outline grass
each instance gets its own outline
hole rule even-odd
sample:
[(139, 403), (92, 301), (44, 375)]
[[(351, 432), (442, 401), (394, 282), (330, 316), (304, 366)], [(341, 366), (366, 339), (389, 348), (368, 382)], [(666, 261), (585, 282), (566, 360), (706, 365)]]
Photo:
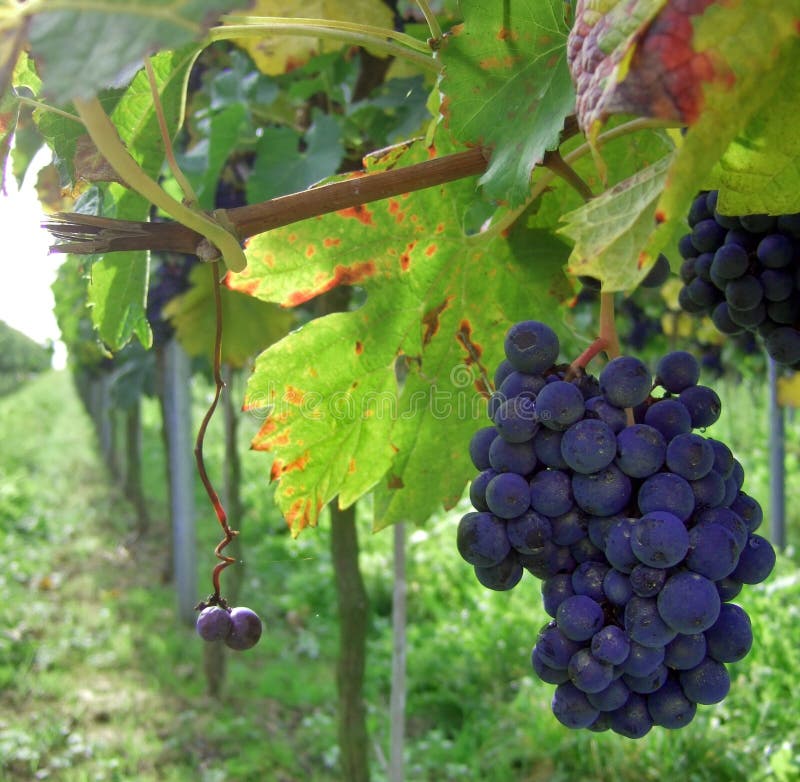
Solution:
[[(240, 603), (254, 607), (265, 619), (266, 633), (255, 651), (228, 657), (225, 696), (220, 703), (205, 696), (203, 645), (174, 619), (174, 595), (163, 579), (168, 547), (156, 406), (146, 408), (146, 483), (154, 516), (150, 533), (133, 542), (134, 519), (93, 448), (92, 431), (65, 375), (50, 373), (0, 401), (0, 533), (5, 554), (0, 583), (5, 599), (0, 605), (0, 778), (1, 782), (125, 780), (148, 782), (331, 782), (338, 780), (334, 672), (337, 632), (327, 523), (292, 540), (270, 501), (263, 455), (243, 452), (246, 514), (242, 521), (246, 572)], [(545, 618), (536, 581), (528, 577), (510, 594), (483, 590), (453, 548), (458, 512), (433, 518), (423, 529), (409, 530), (408, 557), (409, 602), (407, 779), (411, 782), (573, 782), (648, 782), (676, 776), (687, 782), (787, 781), (800, 779), (800, 737), (793, 696), (800, 659), (800, 579), (793, 560), (781, 556), (776, 574), (765, 584), (747, 589), (740, 602), (752, 616), (757, 641), (751, 656), (732, 667), (733, 691), (721, 706), (702, 708), (690, 729), (674, 732), (655, 730), (641, 741), (565, 730), (548, 711), (553, 689), (532, 677), (529, 650)], [(391, 534), (368, 534), (368, 503), (363, 503), (362, 564), (372, 608), (366, 688), (376, 782), (387, 779), (381, 757), (388, 745), (389, 672), (391, 653)], [(746, 466), (748, 490), (764, 503), (768, 495), (763, 398), (756, 388), (722, 385), (726, 417), (708, 433), (728, 441)], [(199, 580), (204, 592), (219, 532), (198, 488)], [(798, 436), (788, 427), (789, 541), (797, 540)], [(209, 433), (207, 453), (212, 476), (219, 475), (220, 439), (217, 420)]]

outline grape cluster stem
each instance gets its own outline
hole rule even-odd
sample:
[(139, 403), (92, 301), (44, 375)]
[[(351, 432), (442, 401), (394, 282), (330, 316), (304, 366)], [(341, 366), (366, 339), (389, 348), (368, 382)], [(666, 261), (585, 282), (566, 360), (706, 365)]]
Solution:
[(211, 403), (204, 416), (199, 428), (194, 451), (198, 472), (224, 534), (223, 538), (214, 550), (215, 556), (222, 561), (214, 567), (212, 574), (214, 593), (210, 599), (214, 605), (220, 602), (220, 574), (227, 567), (235, 562), (235, 558), (222, 554), (223, 549), (240, 533), (228, 526), (227, 515), (218, 494), (212, 484), (204, 464), (203, 445), (207, 428), (215, 411), (223, 389), (225, 385), (221, 373), (222, 317), (222, 307), (220, 289), (220, 272), (219, 261), (210, 264), (213, 282), (216, 323), (213, 365), (213, 373), (215, 384), (215, 392)]

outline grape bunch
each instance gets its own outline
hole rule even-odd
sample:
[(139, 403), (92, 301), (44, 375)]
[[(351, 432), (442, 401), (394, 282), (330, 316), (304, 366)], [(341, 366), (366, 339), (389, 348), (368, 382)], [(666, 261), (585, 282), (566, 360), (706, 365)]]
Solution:
[(174, 333), (173, 327), (163, 314), (163, 309), (171, 300), (187, 291), (190, 286), (189, 274), (194, 265), (198, 262), (195, 256), (180, 256), (176, 254), (168, 255), (153, 271), (149, 283), (147, 305), (147, 317), (152, 329), (155, 347), (160, 347), (166, 344), (172, 337)]
[(727, 335), (735, 335), (747, 331), (755, 332), (763, 338), (767, 352), (777, 362), (800, 370), (800, 213), (775, 217), (761, 214), (732, 217), (719, 214), (716, 208), (718, 191), (700, 192), (691, 206), (688, 219), (691, 231), (680, 239), (679, 248), (683, 261), (680, 272), (684, 285), (679, 294), (679, 305), (687, 313), (708, 314), (719, 331)]
[(764, 518), (759, 503), (743, 491), (744, 470), (724, 443), (697, 433), (714, 423), (722, 412), (719, 398), (711, 388), (698, 384), (700, 369), (695, 357), (684, 351), (671, 352), (658, 362), (655, 384), (643, 362), (628, 355), (610, 360), (597, 378), (556, 362), (560, 347), (556, 334), (542, 322), (525, 321), (512, 326), (505, 337), (505, 357), (494, 375), (497, 389), (488, 402), (492, 425), (475, 432), (468, 451), (479, 473), (470, 484), (470, 499), (475, 510), (461, 517), (456, 545), (482, 585), (495, 590), (513, 589), (526, 570), (542, 581), (543, 604), (552, 621), (541, 629), (532, 652), (533, 669), (543, 681), (557, 685), (551, 707), (557, 719), (569, 728), (609, 729), (634, 739), (645, 735), (653, 725), (680, 729), (693, 719), (698, 704), (715, 704), (726, 696), (731, 681), (725, 665), (744, 658), (753, 643), (750, 621), (744, 610), (730, 602), (746, 584), (761, 583), (770, 573), (777, 557), (770, 543), (755, 532)]
[(258, 642), (262, 634), (262, 622), (256, 613), (250, 609), (245, 607), (230, 608), (219, 605), (208, 605), (201, 610), (196, 622), (196, 629), (201, 638), (207, 642), (222, 641), (233, 650), (242, 651), (254, 647)]

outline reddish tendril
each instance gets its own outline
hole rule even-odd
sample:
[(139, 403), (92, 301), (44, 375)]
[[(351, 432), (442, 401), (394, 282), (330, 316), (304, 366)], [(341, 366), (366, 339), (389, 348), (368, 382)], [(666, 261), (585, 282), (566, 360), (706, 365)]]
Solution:
[(213, 415), (225, 385), (221, 375), (222, 315), (219, 275), (219, 261), (211, 263), (211, 272), (213, 276), (213, 284), (216, 324), (213, 364), (213, 373), (215, 384), (215, 395), (199, 427), (194, 451), (198, 472), (225, 536), (216, 547), (214, 551), (216, 557), (223, 561), (216, 565), (212, 573), (214, 593), (207, 603), (212, 604), (223, 604), (220, 595), (220, 573), (227, 567), (235, 562), (235, 558), (225, 555), (221, 552), (239, 533), (229, 527), (226, 514), (219, 497), (212, 485), (206, 470), (203, 457), (203, 444), (207, 428)]

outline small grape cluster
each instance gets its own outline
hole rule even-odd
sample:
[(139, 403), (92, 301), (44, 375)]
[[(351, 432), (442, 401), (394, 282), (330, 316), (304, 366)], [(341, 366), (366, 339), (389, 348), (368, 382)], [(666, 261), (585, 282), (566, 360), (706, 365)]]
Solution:
[(262, 634), (262, 622), (256, 613), (247, 607), (237, 607), (231, 608), (221, 604), (214, 604), (203, 607), (196, 621), (196, 629), (201, 638), (208, 642), (222, 641), (230, 648), (237, 651), (247, 650), (255, 646), (258, 642)]
[(679, 272), (684, 283), (679, 295), (679, 305), (688, 313), (709, 315), (718, 330), (728, 336), (748, 331), (758, 333), (763, 339), (768, 354), (778, 363), (800, 369), (800, 213), (775, 217), (761, 214), (732, 217), (719, 214), (716, 207), (718, 190), (699, 193), (691, 206), (688, 218), (691, 231), (679, 240), (679, 250), (684, 260)]
[(187, 291), (190, 286), (189, 275), (191, 270), (198, 261), (195, 256), (185, 256), (171, 255), (153, 270), (151, 276), (148, 290), (147, 309), (147, 317), (152, 329), (155, 347), (160, 347), (166, 344), (172, 337), (174, 333), (173, 327), (163, 314), (163, 309), (171, 300)]
[(671, 352), (658, 362), (656, 382), (640, 359), (624, 356), (610, 360), (597, 378), (556, 362), (560, 350), (557, 335), (543, 323), (528, 320), (512, 326), (505, 339), (506, 359), (498, 367), (488, 409), (493, 425), (476, 431), (470, 443), (470, 456), (479, 473), (472, 481), (469, 494), (475, 511), (465, 514), (458, 524), (457, 548), (483, 586), (497, 590), (513, 589), (526, 570), (541, 580), (544, 609), (554, 619), (541, 629), (531, 656), (534, 670), (543, 681), (557, 685), (551, 707), (558, 720), (570, 728), (609, 729), (634, 739), (645, 735), (653, 725), (678, 729), (693, 720), (697, 704), (715, 704), (726, 696), (731, 681), (725, 665), (745, 657), (753, 636), (747, 613), (731, 601), (746, 584), (761, 583), (770, 573), (777, 557), (768, 540), (754, 533), (764, 519), (759, 503), (742, 491), (744, 471), (725, 444), (692, 431), (712, 425), (722, 412), (719, 398), (711, 388), (698, 384), (700, 369), (695, 357), (684, 351)]

